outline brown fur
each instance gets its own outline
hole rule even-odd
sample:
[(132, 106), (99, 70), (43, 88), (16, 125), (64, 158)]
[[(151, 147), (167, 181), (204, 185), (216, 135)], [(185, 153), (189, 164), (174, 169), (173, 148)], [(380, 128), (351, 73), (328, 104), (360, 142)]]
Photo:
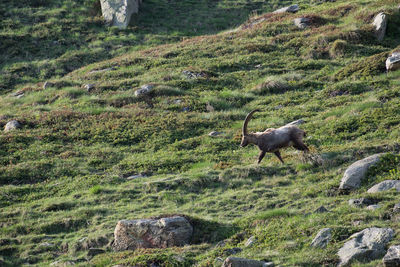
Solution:
[(272, 128), (268, 128), (263, 132), (247, 133), (247, 125), (250, 120), (252, 116), (258, 110), (254, 110), (247, 115), (243, 125), (243, 134), (241, 143), (240, 147), (244, 147), (249, 144), (253, 144), (259, 147), (260, 151), (258, 162), (259, 164), (267, 152), (274, 153), (283, 164), (284, 162), (281, 156), (279, 150), (287, 147), (292, 146), (295, 148), (306, 152), (309, 151), (308, 147), (303, 143), (303, 139), (306, 134), (304, 131), (293, 125), (287, 125), (276, 129)]

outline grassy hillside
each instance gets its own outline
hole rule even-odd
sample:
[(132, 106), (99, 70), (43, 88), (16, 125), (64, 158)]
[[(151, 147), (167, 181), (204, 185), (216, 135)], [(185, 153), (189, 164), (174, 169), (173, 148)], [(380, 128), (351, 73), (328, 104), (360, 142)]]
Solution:
[[(229, 253), (229, 248), (242, 247), (242, 251), (235, 256), (271, 261), (280, 266), (335, 266), (338, 261), (336, 253), (350, 235), (370, 226), (391, 227), (399, 233), (398, 218), (389, 212), (400, 197), (393, 191), (372, 196), (382, 205), (374, 211), (348, 206), (348, 199), (366, 196), (369, 187), (384, 179), (399, 179), (400, 125), (400, 70), (386, 75), (384, 62), (388, 54), (400, 48), (400, 14), (395, 0), (366, 0), (329, 2), (299, 1), (301, 9), (298, 14), (269, 14), (273, 9), (292, 3), (288, 1), (145, 1), (142, 12), (128, 30), (118, 30), (101, 25), (99, 16), (86, 15), (96, 11), (92, 1), (43, 1), (33, 7), (7, 0), (0, 3), (0, 14), (15, 14), (14, 19), (1, 21), (1, 67), (0, 127), (13, 118), (24, 124), (21, 130), (0, 134), (0, 265), (16, 266), (26, 264), (41, 266), (57, 261), (71, 261), (79, 266), (146, 265), (155, 263), (165, 266), (220, 266)], [(156, 217), (165, 214), (182, 214), (189, 217), (196, 228), (191, 246), (161, 250), (152, 249), (115, 253), (108, 246), (117, 220)], [(258, 152), (254, 145), (239, 149), (242, 122), (247, 112), (255, 108), (261, 109), (249, 124), (249, 130), (259, 131), (301, 119), (306, 122), (300, 127), (308, 133), (305, 142), (312, 150), (309, 156), (292, 149), (282, 150), (285, 165), (269, 154), (260, 165), (255, 165)], [(361, 188), (349, 195), (337, 190), (344, 171), (354, 161), (378, 152), (389, 152), (382, 164), (373, 170)], [(380, 10), (390, 15), (387, 33), (383, 42), (376, 41), (370, 22)], [(318, 230), (326, 227), (333, 228), (333, 240), (325, 250), (309, 247)], [(40, 42), (49, 42), (49, 47), (30, 44), (36, 26), (47, 33)], [(311, 18), (312, 26), (300, 31), (291, 21), (300, 16)], [(153, 91), (146, 97), (135, 97), (134, 92), (144, 84), (154, 85)], [(93, 258), (87, 256), (88, 247), (104, 247), (108, 251)], [(252, 234), (259, 239), (253, 247), (245, 248), (244, 243)], [(54, 48), (50, 43), (64, 37), (66, 42)], [(60, 12), (60, 19), (49, 19), (46, 14)], [(54, 85), (44, 90), (42, 84), (47, 79)], [(314, 213), (323, 204), (330, 212)], [(378, 261), (354, 266), (376, 266), (382, 263)], [(207, 136), (210, 131), (223, 132), (219, 137)], [(18, 98), (9, 93), (22, 91), (25, 96)], [(94, 83), (94, 88), (88, 92), (82, 87)], [(142, 178), (126, 179), (135, 174), (143, 174)], [(42, 12), (46, 21), (35, 21)], [(216, 246), (222, 239), (227, 244), (223, 247)], [(398, 244), (400, 237), (398, 233), (392, 243)], [(23, 41), (14, 41), (19, 32)], [(18, 49), (27, 49), (27, 57)], [(207, 103), (215, 109), (207, 112)]]

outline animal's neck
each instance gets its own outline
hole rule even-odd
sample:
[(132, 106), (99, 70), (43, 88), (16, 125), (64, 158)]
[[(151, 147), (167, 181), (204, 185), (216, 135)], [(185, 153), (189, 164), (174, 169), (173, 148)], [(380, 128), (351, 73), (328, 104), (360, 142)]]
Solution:
[(249, 133), (248, 136), (248, 142), (252, 144), (258, 145), (258, 140), (256, 134), (252, 133)]

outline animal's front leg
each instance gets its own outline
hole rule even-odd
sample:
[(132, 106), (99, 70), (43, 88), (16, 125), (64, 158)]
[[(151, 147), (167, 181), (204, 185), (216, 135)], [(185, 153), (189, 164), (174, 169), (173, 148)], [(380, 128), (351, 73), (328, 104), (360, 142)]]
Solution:
[(260, 151), (259, 157), (258, 160), (258, 164), (261, 162), (264, 157), (266, 153), (265, 151)]
[(279, 151), (275, 151), (274, 153), (283, 164), (284, 162)]

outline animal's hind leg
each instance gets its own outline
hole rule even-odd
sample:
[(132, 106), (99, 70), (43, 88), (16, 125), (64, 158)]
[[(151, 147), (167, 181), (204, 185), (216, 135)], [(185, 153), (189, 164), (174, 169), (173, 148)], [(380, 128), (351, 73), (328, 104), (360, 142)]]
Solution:
[(279, 151), (275, 151), (274, 153), (283, 164), (284, 162)]
[(309, 151), (309, 149), (303, 142), (299, 141), (295, 141), (293, 145), (293, 147), (297, 149), (298, 150), (304, 151), (307, 152)]

